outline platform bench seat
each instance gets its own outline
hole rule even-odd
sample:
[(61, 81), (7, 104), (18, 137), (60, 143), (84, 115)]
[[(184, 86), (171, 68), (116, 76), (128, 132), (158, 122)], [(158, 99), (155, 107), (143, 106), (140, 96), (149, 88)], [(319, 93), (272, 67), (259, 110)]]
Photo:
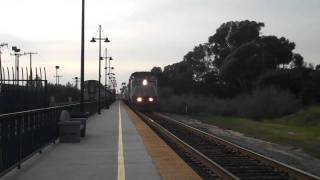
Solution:
[(81, 123), (80, 130), (80, 135), (81, 137), (85, 137), (86, 133), (86, 124), (87, 118), (71, 118), (70, 121), (73, 122), (79, 122)]
[(59, 126), (59, 134), (60, 142), (80, 142), (80, 137), (84, 137), (86, 133), (86, 122), (87, 118), (71, 118), (69, 112), (65, 111), (62, 111), (60, 115), (60, 120), (58, 124)]
[(64, 122), (59, 122), (59, 134), (60, 142), (80, 142), (80, 134), (81, 130), (83, 127), (79, 121), (66, 121)]

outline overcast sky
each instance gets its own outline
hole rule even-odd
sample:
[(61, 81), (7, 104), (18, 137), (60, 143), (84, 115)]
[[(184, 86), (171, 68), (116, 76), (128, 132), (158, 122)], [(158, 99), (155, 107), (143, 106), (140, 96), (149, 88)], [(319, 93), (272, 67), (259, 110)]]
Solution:
[[(115, 72), (117, 77), (118, 85), (127, 80), (132, 72), (149, 70), (154, 66), (163, 66), (181, 61), (184, 55), (196, 45), (206, 42), (209, 36), (214, 34), (217, 28), (224, 22), (238, 20), (252, 20), (264, 22), (266, 26), (262, 31), (264, 35), (272, 35), (283, 36), (296, 43), (296, 51), (304, 56), (306, 61), (316, 64), (320, 63), (320, 49), (318, 44), (320, 40), (320, 0), (314, 0), (194, 0), (86, 0), (86, 48), (85, 55), (86, 59), (85, 74), (85, 79), (98, 79), (98, 43), (93, 44), (89, 42), (92, 37), (97, 35), (98, 25), (102, 25), (104, 34), (112, 41), (102, 46), (108, 48), (109, 55), (114, 58), (113, 64), (116, 68)], [(54, 65), (61, 65), (60, 71), (63, 76), (61, 83), (72, 82), (72, 77), (79, 76), (80, 70), (80, 54), (81, 0), (0, 0), (0, 43), (7, 42), (10, 46), (15, 45), (25, 51), (35, 51), (40, 54), (34, 56), (33, 64), (37, 66), (46, 67), (49, 81), (54, 82)], [(9, 55), (9, 49), (4, 49), (3, 60), (3, 66), (12, 66), (15, 58)], [(21, 57), (20, 64), (25, 67), (28, 63), (28, 57)]]

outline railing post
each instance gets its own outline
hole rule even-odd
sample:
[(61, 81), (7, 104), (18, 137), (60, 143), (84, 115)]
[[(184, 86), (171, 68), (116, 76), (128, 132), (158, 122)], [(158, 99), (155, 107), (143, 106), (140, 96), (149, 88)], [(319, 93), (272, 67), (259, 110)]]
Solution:
[(46, 106), (44, 107), (49, 107), (49, 99), (47, 89), (47, 80), (43, 81), (45, 82), (45, 89), (44, 87), (45, 93), (45, 98)]
[(22, 116), (19, 116), (17, 121), (18, 137), (18, 164), (17, 166), (19, 170), (21, 167), (22, 147), (22, 139), (21, 126)]
[(0, 145), (1, 143), (0, 150), (0, 172), (2, 172), (4, 168), (4, 163), (3, 159), (4, 153), (4, 135), (5, 137), (4, 133), (5, 129), (4, 128), (4, 124), (1, 118), (0, 117), (1, 131), (1, 138), (2, 136), (1, 140)]

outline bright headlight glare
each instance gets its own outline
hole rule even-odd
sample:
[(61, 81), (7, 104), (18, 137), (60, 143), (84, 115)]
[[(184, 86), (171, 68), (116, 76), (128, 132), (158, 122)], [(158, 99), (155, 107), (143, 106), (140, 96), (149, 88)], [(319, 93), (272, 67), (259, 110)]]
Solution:
[(154, 98), (150, 97), (147, 99), (151, 102), (155, 101), (154, 100)]
[(142, 82), (142, 83), (145, 87), (148, 83), (148, 82), (145, 78)]
[(138, 97), (136, 100), (138, 101), (136, 102), (142, 102), (143, 98), (142, 100), (142, 97)]

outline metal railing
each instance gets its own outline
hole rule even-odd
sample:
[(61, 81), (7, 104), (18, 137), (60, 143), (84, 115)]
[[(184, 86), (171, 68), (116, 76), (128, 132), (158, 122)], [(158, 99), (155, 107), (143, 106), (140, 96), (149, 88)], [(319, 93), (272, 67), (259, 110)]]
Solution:
[[(56, 141), (58, 137), (58, 127), (59, 117), (62, 110), (67, 110), (70, 112), (78, 112), (80, 107), (79, 103), (73, 104), (64, 106), (60, 106), (38, 109), (13, 113), (4, 114), (0, 115), (0, 177), (7, 173), (12, 169), (16, 167), (20, 168), (22, 162), (26, 160), (36, 153), (41, 153), (42, 148)], [(91, 114), (97, 112), (97, 102), (85, 102), (85, 110)]]

